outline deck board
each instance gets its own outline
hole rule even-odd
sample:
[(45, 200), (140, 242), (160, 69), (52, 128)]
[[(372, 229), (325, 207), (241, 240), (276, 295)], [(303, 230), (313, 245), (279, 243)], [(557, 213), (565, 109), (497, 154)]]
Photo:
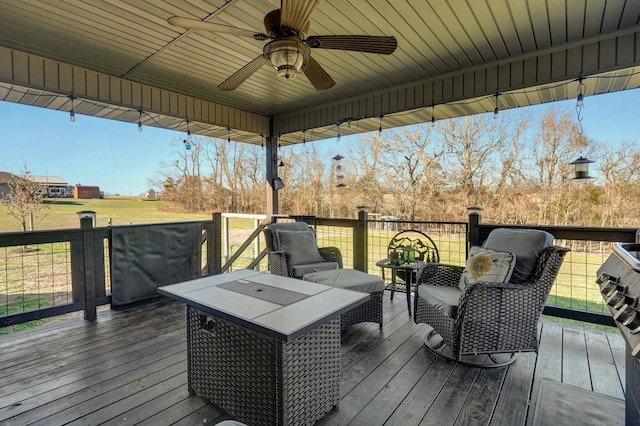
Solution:
[(585, 333), (588, 355), (591, 384), (592, 390), (598, 393), (611, 395), (617, 398), (624, 399), (622, 383), (615, 367), (614, 357), (605, 332), (600, 330), (592, 330), (586, 329)]
[[(0, 424), (12, 425), (48, 424), (155, 425), (193, 425), (214, 424), (232, 417), (200, 396), (188, 395), (187, 383), (185, 312), (183, 304), (165, 299), (123, 310), (101, 310), (93, 323), (76, 318), (45, 325), (29, 330), (0, 336)], [(617, 398), (623, 398), (625, 342), (615, 329), (610, 332), (544, 322), (540, 326), (540, 352), (520, 354), (518, 360), (508, 368), (483, 370), (455, 364), (437, 358), (423, 348), (425, 325), (415, 325), (407, 314), (405, 297), (392, 301), (384, 294), (384, 326), (382, 330), (375, 324), (357, 324), (343, 337), (341, 357), (341, 400), (338, 408), (320, 421), (319, 425), (403, 425), (432, 424), (525, 425), (532, 412), (540, 378), (562, 381)]]

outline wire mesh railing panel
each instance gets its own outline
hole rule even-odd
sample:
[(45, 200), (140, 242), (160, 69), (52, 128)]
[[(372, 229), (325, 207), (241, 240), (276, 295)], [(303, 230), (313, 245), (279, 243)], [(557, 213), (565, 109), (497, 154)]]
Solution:
[(572, 249), (566, 256), (547, 301), (548, 305), (563, 307), (599, 313), (609, 313), (595, 280), (597, 276), (597, 271), (612, 252), (612, 246), (617, 243), (597, 241), (573, 240), (560, 240), (555, 243)]
[(354, 255), (353, 248), (353, 228), (345, 227), (318, 225), (316, 228), (316, 236), (318, 247), (337, 247), (341, 252), (344, 268), (353, 268), (353, 259)]
[(0, 292), (2, 296), (0, 303), (0, 315), (6, 315), (71, 303), (73, 302), (71, 271), (71, 254), (69, 241), (52, 243), (31, 244), (27, 246), (16, 246), (0, 247)]
[(434, 222), (368, 221), (368, 245), (369, 271), (380, 270), (375, 265), (377, 261), (388, 257), (389, 243), (400, 231), (412, 230), (421, 232), (433, 240), (438, 251), (440, 263), (456, 265), (465, 265), (467, 250), (467, 223), (450, 222), (452, 223)]
[(109, 238), (104, 238), (103, 241), (104, 265), (104, 269), (105, 283), (104, 281), (105, 289), (105, 295), (111, 295), (111, 272), (110, 261)]

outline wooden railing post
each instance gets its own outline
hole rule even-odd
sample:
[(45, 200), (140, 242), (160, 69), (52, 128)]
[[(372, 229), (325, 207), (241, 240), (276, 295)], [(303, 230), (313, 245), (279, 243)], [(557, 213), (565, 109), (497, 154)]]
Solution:
[(82, 232), (83, 256), (83, 288), (84, 320), (95, 320), (97, 316), (96, 285), (96, 268), (94, 244), (93, 218), (85, 216), (80, 219), (80, 225)]
[(470, 245), (475, 246), (481, 246), (480, 236), (480, 232), (479, 225), (481, 221), (481, 215), (480, 213), (482, 209), (478, 207), (468, 207), (469, 223), (469, 233), (468, 240)]
[(368, 243), (367, 220), (367, 213), (366, 209), (358, 209), (358, 221), (353, 231), (354, 238), (353, 245), (354, 254), (353, 257), (353, 268), (367, 273), (368, 267), (368, 257), (367, 253)]
[(212, 216), (213, 223), (213, 227), (207, 230), (207, 256), (208, 274), (212, 274), (214, 275), (222, 273), (222, 213), (218, 212), (214, 212)]

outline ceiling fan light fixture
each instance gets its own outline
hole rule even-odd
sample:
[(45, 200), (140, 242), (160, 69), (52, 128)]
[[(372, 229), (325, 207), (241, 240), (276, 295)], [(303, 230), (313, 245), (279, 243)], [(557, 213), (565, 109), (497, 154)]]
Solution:
[(310, 56), (310, 50), (307, 45), (295, 37), (274, 40), (268, 43), (264, 46), (263, 53), (268, 61), (277, 71), (278, 76), (285, 79), (289, 79), (294, 78), (297, 74), (301, 73)]

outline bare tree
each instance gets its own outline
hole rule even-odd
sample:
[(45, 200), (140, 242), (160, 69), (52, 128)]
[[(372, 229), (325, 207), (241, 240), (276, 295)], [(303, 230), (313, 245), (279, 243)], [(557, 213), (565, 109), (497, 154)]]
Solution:
[(278, 168), (278, 174), (285, 183), (285, 189), (280, 191), (281, 210), (295, 214), (321, 215), (324, 201), (323, 194), (328, 185), (326, 166), (321, 157), (315, 144), (305, 144), (301, 146), (287, 148), (280, 151), (280, 159), (283, 165)]
[(593, 144), (588, 138), (579, 133), (579, 126), (572, 118), (568, 110), (563, 111), (552, 108), (540, 119), (532, 150), (533, 163), (530, 168), (535, 173), (532, 177), (539, 187), (541, 196), (539, 206), (538, 223), (560, 224), (567, 220), (567, 212), (573, 209), (566, 203), (572, 203), (574, 199), (566, 195), (570, 189), (566, 184), (571, 172), (570, 162), (581, 155), (588, 156), (591, 151)]
[(16, 219), (21, 225), (22, 231), (33, 230), (34, 219), (41, 219), (45, 217), (50, 207), (43, 203), (45, 194), (41, 189), (39, 184), (29, 179), (30, 171), (29, 171), (26, 162), (20, 175), (15, 175), (9, 180), (8, 185), (10, 189), (10, 194), (8, 199), (1, 200), (5, 210), (8, 215)]
[(389, 212), (404, 219), (414, 220), (421, 204), (419, 200), (429, 199), (443, 186), (441, 158), (443, 152), (442, 147), (434, 137), (434, 133), (431, 126), (419, 125), (385, 132), (373, 143), (380, 144), (379, 166), (384, 172), (384, 181), (386, 185), (391, 203), (396, 208)]
[(637, 215), (638, 205), (636, 201), (639, 195), (638, 183), (640, 183), (640, 145), (634, 141), (624, 141), (618, 145), (610, 144), (603, 153), (598, 164), (598, 169), (604, 178), (604, 185), (600, 189), (593, 188), (590, 193), (590, 200), (597, 204), (597, 210), (594, 215), (600, 218), (600, 226), (619, 226), (623, 224), (629, 226), (638, 226), (630, 220)]

